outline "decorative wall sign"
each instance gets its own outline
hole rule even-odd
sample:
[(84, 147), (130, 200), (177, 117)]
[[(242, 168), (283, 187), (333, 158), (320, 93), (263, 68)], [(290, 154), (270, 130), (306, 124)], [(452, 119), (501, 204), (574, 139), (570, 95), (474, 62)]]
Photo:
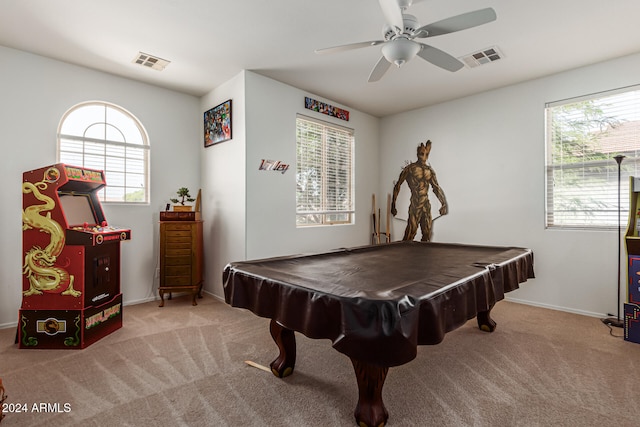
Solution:
[(315, 100), (309, 97), (305, 97), (305, 108), (324, 114), (341, 119), (342, 120), (349, 121), (349, 111), (344, 109), (338, 108), (326, 103)]
[(212, 145), (232, 139), (232, 100), (228, 100), (209, 110), (204, 113), (204, 146), (208, 147)]
[(288, 169), (290, 164), (286, 164), (280, 161), (276, 161), (272, 160), (262, 159), (258, 170), (268, 170), (281, 172), (283, 175)]

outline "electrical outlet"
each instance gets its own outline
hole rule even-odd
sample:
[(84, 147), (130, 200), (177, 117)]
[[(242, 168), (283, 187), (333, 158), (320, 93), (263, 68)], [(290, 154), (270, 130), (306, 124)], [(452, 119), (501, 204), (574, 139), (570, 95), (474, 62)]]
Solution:
[(160, 270), (159, 268), (156, 268), (155, 273), (155, 277), (156, 279), (159, 278)]

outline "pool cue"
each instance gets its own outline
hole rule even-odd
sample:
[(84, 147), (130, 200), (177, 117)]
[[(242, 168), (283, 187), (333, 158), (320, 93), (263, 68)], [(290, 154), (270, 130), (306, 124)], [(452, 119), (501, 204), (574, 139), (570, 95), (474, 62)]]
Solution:
[(244, 362), (248, 365), (256, 368), (267, 372), (272, 373), (271, 369), (259, 364), (252, 361), (248, 361), (248, 360)]
[(372, 196), (372, 210), (373, 230), (371, 243), (376, 245), (376, 227), (377, 229), (376, 213), (375, 209), (376, 205), (376, 201), (375, 192)]
[(376, 232), (376, 236), (377, 244), (379, 244), (381, 243), (380, 236), (380, 229), (381, 215), (381, 211), (382, 210), (378, 209), (378, 219)]
[(386, 235), (387, 243), (391, 243), (391, 230), (390, 226), (391, 206), (391, 194), (388, 194), (387, 201), (386, 223)]

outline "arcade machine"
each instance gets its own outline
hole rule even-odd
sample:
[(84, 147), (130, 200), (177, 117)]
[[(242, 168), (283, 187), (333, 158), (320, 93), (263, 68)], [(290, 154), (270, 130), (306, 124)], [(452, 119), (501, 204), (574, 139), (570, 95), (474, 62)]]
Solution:
[(624, 339), (631, 342), (640, 343), (640, 177), (630, 177), (629, 190), (630, 195), (629, 216), (628, 228), (626, 232), (625, 239), (628, 257), (628, 284), (627, 303), (624, 304)]
[(71, 166), (61, 163), (23, 173), (23, 295), (18, 327), (19, 348), (54, 349), (82, 349), (122, 327), (122, 295), (120, 289), (120, 242), (131, 238), (131, 230), (109, 226), (106, 220), (97, 194), (106, 184), (103, 171)]

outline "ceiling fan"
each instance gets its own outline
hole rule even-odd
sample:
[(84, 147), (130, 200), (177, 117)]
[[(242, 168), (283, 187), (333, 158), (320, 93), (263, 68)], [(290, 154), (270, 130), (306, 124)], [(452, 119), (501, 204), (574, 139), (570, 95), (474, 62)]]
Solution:
[(383, 40), (367, 41), (315, 50), (317, 54), (333, 53), (372, 46), (382, 45), (382, 56), (372, 70), (367, 81), (372, 82), (380, 80), (392, 64), (400, 67), (417, 55), (427, 61), (446, 70), (455, 72), (465, 65), (456, 58), (441, 50), (415, 40), (416, 39), (428, 38), (455, 32), (478, 26), (496, 20), (496, 12), (491, 8), (486, 8), (458, 15), (426, 25), (420, 26), (415, 16), (404, 13), (414, 0), (378, 0), (386, 21), (383, 27)]

